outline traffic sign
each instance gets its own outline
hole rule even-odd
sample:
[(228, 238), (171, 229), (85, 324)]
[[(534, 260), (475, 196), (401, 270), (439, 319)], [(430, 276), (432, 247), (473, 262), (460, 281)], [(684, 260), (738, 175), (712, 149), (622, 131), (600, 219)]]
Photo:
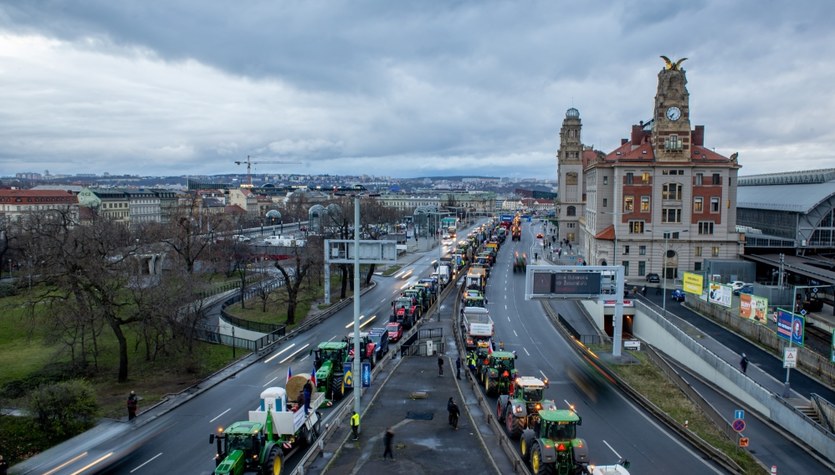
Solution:
[(740, 419), (735, 419), (732, 424), (732, 428), (737, 432), (741, 432), (745, 430), (746, 425), (744, 420)]
[(741, 437), (739, 440), (739, 447), (748, 447), (749, 445), (749, 439), (746, 437)]
[(744, 419), (744, 410), (740, 409), (736, 409), (734, 412), (734, 419), (738, 419), (740, 420)]
[(784, 348), (784, 353), (783, 368), (795, 368), (797, 365), (797, 348), (793, 347)]
[(801, 315), (805, 316), (807, 313), (806, 309), (802, 309), (800, 312)]

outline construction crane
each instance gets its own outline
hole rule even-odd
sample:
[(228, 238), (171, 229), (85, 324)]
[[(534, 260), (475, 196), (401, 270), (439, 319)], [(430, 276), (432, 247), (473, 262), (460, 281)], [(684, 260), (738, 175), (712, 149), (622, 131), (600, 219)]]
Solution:
[(248, 181), (250, 188), (252, 185), (251, 169), (252, 165), (263, 164), (299, 164), (302, 162), (284, 161), (252, 161), (250, 156), (248, 155), (246, 161), (235, 161), (234, 163), (238, 165), (246, 164), (247, 170)]

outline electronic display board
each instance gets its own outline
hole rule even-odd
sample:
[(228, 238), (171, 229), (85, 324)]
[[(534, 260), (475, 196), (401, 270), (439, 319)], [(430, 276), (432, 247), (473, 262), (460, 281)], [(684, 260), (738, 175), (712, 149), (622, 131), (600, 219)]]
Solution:
[(598, 271), (584, 271), (568, 272), (549, 270), (533, 270), (531, 280), (531, 291), (530, 298), (592, 298), (601, 294), (602, 282), (602, 273)]

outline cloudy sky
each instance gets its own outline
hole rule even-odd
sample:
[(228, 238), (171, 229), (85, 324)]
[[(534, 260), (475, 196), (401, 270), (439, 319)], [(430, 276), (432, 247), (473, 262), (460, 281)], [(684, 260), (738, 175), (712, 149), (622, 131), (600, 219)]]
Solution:
[(575, 107), (582, 113), (584, 142), (609, 153), (634, 124), (651, 117), (661, 55), (686, 58), (692, 124), (706, 125), (706, 145), (727, 156), (738, 151), (743, 175), (835, 166), (835, 1), (693, 0), (454, 1), (362, 0), (0, 0), (0, 176), (24, 172), (170, 175), (244, 172), (237, 160), (300, 162), (254, 165), (254, 173), (372, 174), (402, 177), (471, 174), (524, 177), (554, 177), (558, 133), (566, 108)]

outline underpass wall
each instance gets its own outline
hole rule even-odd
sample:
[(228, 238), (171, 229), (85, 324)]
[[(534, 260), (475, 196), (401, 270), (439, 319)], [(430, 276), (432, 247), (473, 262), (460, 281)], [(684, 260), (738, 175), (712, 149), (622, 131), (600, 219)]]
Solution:
[[(831, 461), (835, 460), (835, 436), (820, 425), (807, 417), (780, 397), (746, 376), (724, 360), (703, 346), (684, 331), (641, 302), (637, 302), (636, 317), (633, 322), (633, 334), (671, 357), (682, 365), (699, 374), (706, 380), (734, 396), (767, 419), (773, 422), (806, 444)], [(580, 301), (592, 316), (596, 324), (601, 325), (603, 317), (603, 306), (596, 302)], [(691, 326), (687, 329), (693, 329), (694, 333), (699, 331)], [(682, 321), (683, 326), (690, 325)]]

